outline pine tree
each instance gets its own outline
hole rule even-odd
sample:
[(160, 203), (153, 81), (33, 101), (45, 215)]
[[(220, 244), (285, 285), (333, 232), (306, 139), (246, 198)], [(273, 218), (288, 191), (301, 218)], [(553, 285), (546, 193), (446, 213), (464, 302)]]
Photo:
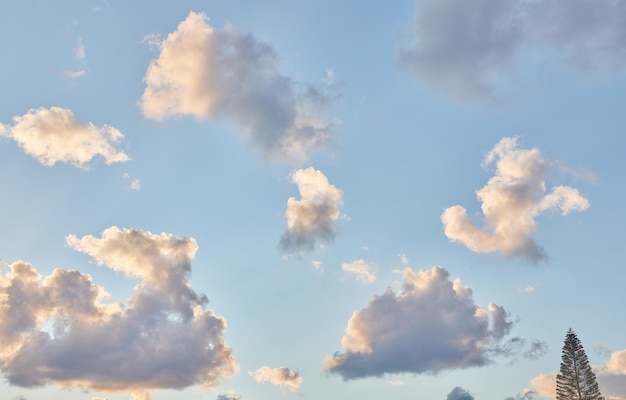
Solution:
[(562, 352), (562, 360), (559, 373), (556, 378), (557, 388), (556, 400), (600, 400), (602, 399), (596, 377), (589, 364), (588, 359), (580, 341), (573, 330), (570, 328), (566, 335)]

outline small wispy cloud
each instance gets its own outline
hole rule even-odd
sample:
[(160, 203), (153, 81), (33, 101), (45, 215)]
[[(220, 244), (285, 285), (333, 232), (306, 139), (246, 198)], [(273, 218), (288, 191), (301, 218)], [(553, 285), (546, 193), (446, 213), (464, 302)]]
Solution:
[(285, 387), (295, 393), (303, 382), (303, 380), (298, 371), (290, 369), (286, 367), (271, 368), (267, 366), (264, 366), (248, 374), (257, 382), (268, 382), (274, 385)]
[(351, 274), (355, 275), (358, 280), (365, 283), (371, 283), (375, 282), (377, 278), (373, 271), (374, 267), (374, 264), (366, 262), (364, 259), (358, 259), (351, 262), (341, 264), (342, 270)]

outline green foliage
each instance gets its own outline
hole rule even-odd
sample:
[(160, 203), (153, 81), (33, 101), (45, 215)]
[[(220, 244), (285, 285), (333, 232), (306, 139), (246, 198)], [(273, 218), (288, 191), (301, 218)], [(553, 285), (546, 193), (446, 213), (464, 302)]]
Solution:
[(600, 400), (602, 399), (596, 377), (589, 364), (588, 359), (580, 341), (573, 330), (570, 328), (566, 335), (562, 352), (562, 360), (559, 373), (556, 378), (557, 384), (557, 400)]

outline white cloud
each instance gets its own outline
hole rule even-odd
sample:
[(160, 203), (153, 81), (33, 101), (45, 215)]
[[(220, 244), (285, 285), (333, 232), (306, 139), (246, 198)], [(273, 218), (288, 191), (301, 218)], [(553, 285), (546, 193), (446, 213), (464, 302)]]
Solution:
[(321, 272), (325, 271), (324, 270), (323, 266), (323, 262), (318, 260), (314, 260), (313, 262), (312, 260), (312, 264), (316, 270), (318, 270)]
[(515, 65), (525, 50), (534, 48), (552, 50), (567, 62), (583, 70), (600, 69), (623, 69), (626, 65), (626, 26), (623, 22), (623, 17), (626, 13), (626, 3), (622, 1), (598, 0), (591, 2), (584, 0), (561, 1), (555, 0), (523, 1), (483, 0), (459, 3), (455, 0), (420, 0), (416, 3), (416, 23), (413, 43), (403, 45), (399, 55), (400, 64), (412, 71), (418, 79), (439, 90), (459, 97), (480, 98), (496, 98), (506, 85), (515, 81), (516, 75)]
[(403, 265), (407, 265), (409, 264), (409, 260), (405, 253), (401, 253), (403, 254), (398, 254), (398, 256), (400, 260)]
[[(273, 48), (268, 44), (258, 40), (251, 34), (241, 33), (231, 26), (218, 30), (211, 27), (205, 14), (191, 12), (187, 18), (179, 24), (176, 30), (159, 43), (160, 54), (150, 65), (145, 75), (146, 88), (140, 103), (144, 115), (148, 118), (160, 120), (175, 116), (191, 116), (201, 119), (213, 119), (230, 123), (242, 134), (246, 142), (264, 156), (271, 159), (301, 161), (306, 159), (310, 150), (318, 148), (329, 140), (333, 134), (333, 123), (324, 117), (325, 109), (330, 101), (329, 95), (308, 84), (296, 82), (278, 71), (278, 58)], [(150, 36), (148, 42), (155, 43), (155, 36)]]
[(298, 371), (291, 370), (287, 367), (271, 368), (267, 366), (263, 366), (255, 371), (249, 373), (256, 382), (268, 382), (277, 386), (283, 386), (289, 388), (292, 392), (296, 392), (302, 383), (303, 379), (300, 375)]
[(87, 74), (87, 71), (85, 70), (78, 70), (76, 71), (63, 71), (63, 75), (64, 75), (69, 78), (74, 79), (80, 78), (81, 77)]
[(343, 205), (343, 193), (333, 185), (329, 184), (328, 179), (322, 172), (310, 167), (293, 171), (290, 176), (292, 181), (297, 184), (301, 198), (299, 201), (294, 197), (288, 198), (286, 214), (287, 220), (287, 230), (281, 239), (280, 245), (283, 250), (302, 249), (313, 250), (317, 238), (329, 242), (335, 238), (335, 225), (340, 216), (340, 209)]
[(382, 376), (389, 373), (435, 373), (442, 370), (480, 366), (490, 362), (489, 353), (493, 351), (497, 354), (498, 341), (508, 334), (512, 325), (504, 308), (491, 304), (488, 310), (474, 303), (471, 289), (462, 285), (459, 279), (450, 282), (448, 272), (439, 266), (426, 271), (416, 271), (406, 267), (402, 272), (403, 282), (402, 288), (398, 294), (389, 287), (384, 294), (374, 296), (364, 309), (354, 312), (349, 320), (341, 343), (345, 351), (326, 358), (324, 364), (328, 371), (341, 375), (345, 380), (371, 376)]
[(74, 53), (77, 60), (82, 61), (85, 57), (86, 56), (85, 47), (82, 41), (82, 39), (79, 39), (77, 47), (74, 49)]
[(341, 263), (342, 270), (355, 275), (358, 280), (365, 283), (372, 283), (376, 281), (376, 277), (372, 270), (374, 267), (363, 259), (357, 259), (352, 262), (348, 263)]
[(505, 256), (522, 255), (535, 262), (545, 257), (544, 249), (536, 244), (531, 235), (537, 228), (535, 218), (542, 213), (554, 209), (560, 209), (562, 214), (566, 215), (573, 211), (583, 211), (589, 207), (589, 201), (575, 189), (567, 186), (557, 186), (546, 196), (545, 177), (549, 167), (537, 147), (529, 150), (518, 149), (517, 137), (504, 137), (487, 155), (483, 165), (487, 166), (496, 162), (496, 175), (490, 178), (486, 186), (476, 192), (477, 197), (482, 203), (481, 207), (484, 217), (484, 227), (480, 228), (467, 217), (466, 209), (459, 205), (447, 208), (441, 216), (446, 236), (453, 242), (461, 242), (472, 251), (484, 253), (500, 251)]
[(95, 157), (101, 155), (107, 164), (129, 161), (130, 156), (115, 147), (125, 137), (120, 131), (107, 125), (99, 128), (90, 123), (85, 123), (78, 121), (70, 110), (57, 107), (48, 108), (30, 109), (25, 115), (13, 117), (13, 126), (0, 125), (0, 135), (13, 139), (28, 154), (36, 158), (42, 165), (51, 166), (58, 162), (67, 163), (86, 169), (88, 163)]
[(141, 183), (140, 179), (132, 179), (130, 175), (129, 174), (125, 172), (122, 176), (124, 179), (128, 179), (131, 180), (130, 187), (133, 190), (140, 190), (141, 188)]
[(111, 302), (105, 289), (94, 284), (90, 276), (77, 271), (57, 269), (43, 279), (29, 263), (18, 261), (10, 264), (10, 270), (0, 281), (0, 365), (5, 376), (12, 385), (32, 387), (53, 383), (66, 387), (81, 387), (103, 392), (128, 392), (136, 399), (150, 399), (152, 390), (165, 388), (180, 389), (193, 385), (214, 386), (237, 371), (237, 364), (222, 337), (226, 324), (225, 319), (205, 309), (207, 298), (191, 289), (189, 279), (191, 264), (198, 247), (194, 238), (176, 237), (170, 234), (154, 234), (140, 230), (112, 227), (104, 230), (101, 237), (67, 235), (68, 247), (91, 255), (99, 265), (104, 265), (127, 276), (140, 279), (131, 298), (124, 304)]

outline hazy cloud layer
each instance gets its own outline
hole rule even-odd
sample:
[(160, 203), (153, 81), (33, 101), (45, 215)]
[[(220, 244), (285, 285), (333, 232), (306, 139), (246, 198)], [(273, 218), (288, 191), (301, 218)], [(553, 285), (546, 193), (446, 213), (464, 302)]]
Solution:
[(341, 263), (342, 270), (355, 275), (356, 279), (362, 282), (367, 283), (372, 283), (376, 281), (376, 276), (373, 271), (374, 266), (367, 262), (363, 259), (358, 259), (348, 263)]
[(340, 216), (340, 209), (343, 205), (343, 193), (333, 185), (329, 184), (328, 178), (320, 171), (310, 167), (293, 171), (290, 176), (293, 183), (297, 184), (301, 200), (292, 197), (288, 199), (285, 215), (287, 219), (287, 230), (281, 239), (280, 246), (284, 251), (297, 250), (312, 250), (317, 239), (328, 242), (334, 241), (335, 233), (335, 225)]
[(333, 136), (333, 123), (325, 117), (326, 107), (330, 101), (328, 94), (306, 83), (300, 83), (278, 72), (278, 56), (270, 45), (257, 39), (251, 34), (241, 33), (230, 25), (219, 31), (211, 27), (205, 14), (191, 12), (187, 18), (179, 24), (177, 30), (160, 42), (152, 36), (147, 40), (160, 48), (160, 55), (151, 62), (145, 77), (146, 87), (140, 104), (144, 115), (148, 118), (160, 120), (176, 116), (191, 116), (201, 119), (214, 119), (231, 123), (242, 134), (246, 142), (264, 156), (272, 159), (301, 161), (306, 159), (310, 150), (318, 148)]
[(453, 0), (416, 0), (416, 13), (415, 36), (412, 44), (405, 44), (399, 54), (399, 63), (413, 72), (418, 79), (435, 88), (458, 97), (473, 98), (479, 97), (488, 98), (496, 96), (507, 86), (516, 82), (516, 63), (526, 50), (533, 49), (550, 50), (562, 57), (564, 61), (584, 70), (595, 69), (624, 69), (626, 65), (626, 2), (610, 0), (573, 0), (569, 1), (547, 0), (530, 1), (522, 0), (501, 1), (497, 0), (483, 0), (467, 2), (460, 2)]
[(85, 168), (92, 159), (100, 154), (107, 164), (129, 161), (130, 157), (116, 147), (124, 137), (120, 131), (107, 125), (99, 128), (90, 123), (85, 123), (78, 121), (70, 110), (52, 106), (50, 109), (42, 108), (32, 109), (22, 116), (13, 116), (13, 126), (0, 125), (0, 135), (13, 139), (26, 153), (34, 157), (45, 166), (52, 166), (58, 162), (71, 164), (78, 167)]
[(66, 240), (69, 247), (91, 255), (99, 265), (104, 265), (127, 276), (140, 279), (131, 298), (124, 304), (111, 302), (105, 289), (92, 283), (91, 277), (78, 271), (57, 269), (43, 279), (29, 263), (18, 261), (11, 264), (9, 272), (1, 278), (0, 315), (0, 367), (11, 385), (31, 387), (54, 383), (64, 387), (80, 387), (93, 389), (99, 392), (129, 392), (137, 399), (151, 399), (151, 390), (165, 388), (181, 389), (192, 385), (214, 386), (238, 370), (230, 348), (225, 346), (222, 336), (226, 325), (225, 319), (206, 309), (207, 297), (192, 291), (189, 281), (191, 262), (198, 248), (195, 239), (176, 237), (170, 234), (154, 234), (140, 230), (111, 227), (102, 232), (102, 237), (69, 235)]
[[(598, 367), (593, 367), (602, 395), (611, 400), (626, 400), (626, 349), (613, 352), (605, 365)], [(533, 378), (530, 382), (530, 386), (535, 389), (538, 394), (544, 397), (551, 398), (556, 398), (556, 374), (544, 374)]]
[(545, 179), (549, 166), (537, 148), (527, 150), (518, 148), (517, 137), (504, 137), (487, 155), (482, 166), (496, 164), (495, 176), (491, 177), (486, 186), (476, 192), (484, 217), (482, 229), (468, 218), (465, 208), (459, 205), (447, 208), (441, 216), (445, 234), (452, 242), (460, 242), (475, 252), (485, 253), (498, 251), (507, 257), (517, 255), (526, 257), (535, 262), (545, 257), (545, 250), (535, 243), (531, 235), (537, 228), (536, 217), (547, 211), (557, 209), (564, 215), (574, 211), (583, 211), (589, 207), (589, 201), (575, 189), (568, 186), (555, 186), (550, 193), (546, 194)]
[(449, 280), (449, 273), (441, 267), (434, 267), (427, 271), (416, 271), (406, 267), (402, 272), (403, 284), (400, 292), (396, 293), (389, 287), (384, 294), (374, 296), (364, 309), (354, 312), (349, 321), (341, 342), (345, 350), (325, 359), (324, 364), (328, 371), (340, 375), (345, 379), (379, 376), (389, 373), (435, 373), (442, 370), (480, 366), (490, 362), (489, 354), (510, 331), (512, 324), (503, 308), (492, 304), (486, 309), (474, 304), (470, 287), (464, 287), (459, 279)]
[(462, 388), (457, 386), (447, 395), (446, 400), (474, 400), (474, 398), (470, 393), (470, 392)]
[(292, 392), (296, 392), (302, 383), (303, 379), (300, 375), (298, 371), (291, 370), (287, 367), (271, 368), (267, 366), (263, 366), (257, 370), (249, 373), (253, 377), (256, 382), (268, 382), (277, 386), (281, 386), (289, 388)]

